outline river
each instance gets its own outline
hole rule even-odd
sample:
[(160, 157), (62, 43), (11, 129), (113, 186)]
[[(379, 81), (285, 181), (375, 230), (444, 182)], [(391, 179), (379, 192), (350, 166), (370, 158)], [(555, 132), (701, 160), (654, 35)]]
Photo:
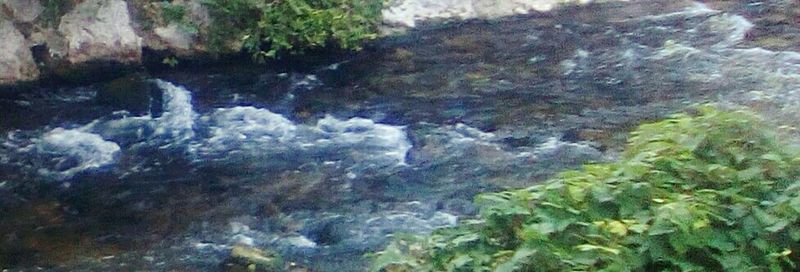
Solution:
[(75, 86), (49, 86), (0, 98), (0, 266), (18, 270), (93, 271), (151, 270), (156, 271), (222, 271), (233, 246), (242, 245), (273, 250), (298, 267), (318, 271), (360, 271), (366, 266), (365, 253), (381, 249), (394, 233), (425, 233), (477, 215), (471, 199), (478, 193), (535, 184), (560, 171), (591, 162), (612, 161), (625, 142), (626, 134), (642, 122), (657, 120), (695, 103), (715, 102), (733, 107), (748, 107), (788, 127), (796, 124), (800, 99), (800, 55), (788, 47), (768, 48), (747, 35), (765, 28), (751, 21), (768, 3), (744, 1), (734, 6), (676, 1), (651, 1), (600, 4), (489, 21), (473, 21), (428, 26), (375, 42), (358, 54), (318, 61), (311, 65), (269, 67), (246, 64), (227, 64), (141, 73), (114, 81)]

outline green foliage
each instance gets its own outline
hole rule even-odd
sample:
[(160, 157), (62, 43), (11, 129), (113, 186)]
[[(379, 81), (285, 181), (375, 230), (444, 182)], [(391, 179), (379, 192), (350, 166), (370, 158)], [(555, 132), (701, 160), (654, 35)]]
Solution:
[(156, 6), (160, 12), (160, 18), (158, 18), (158, 23), (162, 25), (176, 24), (184, 30), (190, 33), (197, 34), (199, 31), (197, 24), (190, 19), (189, 13), (186, 6), (180, 4), (176, 4), (166, 1), (156, 2)]
[(341, 48), (359, 50), (363, 41), (375, 38), (382, 4), (382, 0), (205, 0), (204, 3), (209, 7), (215, 23), (211, 30), (211, 47), (219, 49), (228, 47), (227, 43), (232, 40), (241, 41), (241, 48), (253, 54), (256, 59), (262, 60), (286, 53), (292, 54), (301, 53), (306, 49), (335, 45)]
[(183, 23), (186, 19), (187, 12), (185, 7), (181, 5), (172, 4), (172, 3), (164, 1), (161, 5), (161, 15), (163, 19), (167, 24), (175, 22), (176, 23)]
[(57, 26), (59, 23), (64, 10), (67, 10), (68, 6), (67, 1), (59, 0), (42, 0), (43, 9), (41, 15), (41, 20), (45, 26)]
[(797, 271), (800, 257), (800, 159), (797, 152), (778, 142), (775, 135), (749, 114), (737, 112), (721, 112), (709, 107), (700, 107), (694, 115), (682, 114), (660, 122), (642, 125), (633, 135), (620, 162), (585, 166), (581, 171), (567, 171), (548, 181), (525, 189), (479, 195), (476, 200), (481, 209), (481, 219), (462, 223), (458, 227), (440, 230), (427, 237), (407, 237), (398, 239), (383, 251), (375, 255), (373, 271)]

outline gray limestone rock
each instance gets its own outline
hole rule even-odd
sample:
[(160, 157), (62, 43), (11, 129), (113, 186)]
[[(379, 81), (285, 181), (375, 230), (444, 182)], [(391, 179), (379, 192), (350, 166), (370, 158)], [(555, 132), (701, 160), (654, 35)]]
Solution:
[(67, 60), (73, 64), (83, 63), (91, 61), (110, 61), (128, 64), (140, 62), (142, 54), (141, 49), (141, 39), (134, 31), (126, 2), (121, 0), (88, 0), (78, 5), (71, 11), (62, 17), (59, 29), (67, 41)]
[(1, 5), (8, 9), (12, 14), (15, 21), (26, 23), (32, 22), (37, 19), (44, 9), (38, 0), (3, 0)]
[(10, 84), (22, 81), (29, 81), (34, 80), (39, 76), (39, 72), (32, 56), (32, 54), (23, 35), (15, 28), (12, 22), (6, 20), (0, 19), (0, 37), (4, 37), (0, 42), (0, 48), (4, 48), (0, 52), (0, 85)]
[(557, 7), (565, 5), (583, 5), (593, 2), (614, 1), (616, 0), (454, 0), (393, 0), (388, 3), (383, 11), (383, 22), (387, 25), (399, 27), (408, 27), (412, 28), (416, 26), (416, 22), (434, 19), (465, 19), (480, 18), (489, 19), (520, 14), (525, 14), (533, 10), (538, 11), (549, 11)]

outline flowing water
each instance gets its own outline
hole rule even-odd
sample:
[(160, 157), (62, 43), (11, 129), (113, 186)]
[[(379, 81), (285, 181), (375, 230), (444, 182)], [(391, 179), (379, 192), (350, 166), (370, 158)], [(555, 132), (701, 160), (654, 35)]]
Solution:
[[(747, 36), (759, 27), (740, 14), (713, 9), (719, 5), (677, 1), (595, 5), (488, 22), (474, 21), (420, 29), (401, 36), (383, 39), (357, 55), (298, 69), (235, 65), (157, 72), (112, 82), (76, 87), (51, 87), (3, 97), (0, 106), (0, 267), (25, 270), (95, 270), (211, 271), (229, 269), (225, 264), (232, 246), (244, 245), (276, 251), (286, 260), (314, 271), (363, 271), (365, 253), (382, 248), (393, 233), (427, 233), (477, 214), (471, 200), (477, 193), (534, 184), (559, 171), (614, 158), (629, 131), (639, 123), (659, 119), (694, 103), (717, 102), (731, 106), (747, 106), (790, 128), (799, 119), (800, 55), (789, 48), (761, 48)], [(726, 9), (750, 16), (769, 5), (762, 2), (743, 2)]]

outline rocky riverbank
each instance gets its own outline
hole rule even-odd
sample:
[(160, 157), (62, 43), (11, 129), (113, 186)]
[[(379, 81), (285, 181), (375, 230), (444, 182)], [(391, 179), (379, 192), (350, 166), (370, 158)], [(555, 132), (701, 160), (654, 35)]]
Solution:
[(70, 80), (91, 81), (96, 73), (110, 74), (122, 67), (129, 68), (143, 64), (143, 51), (165, 51), (168, 55), (185, 56), (195, 55), (205, 51), (201, 34), (206, 32), (211, 21), (207, 11), (198, 1), (174, 1), (171, 5), (182, 6), (195, 29), (181, 28), (175, 22), (167, 23), (159, 11), (165, 8), (166, 2), (106, 0), (70, 1), (6, 0), (0, 6), (0, 31), (6, 39), (0, 41), (2, 48), (11, 48), (0, 53), (0, 85), (11, 85), (52, 77)]
[[(0, 54), (0, 86), (14, 88), (22, 83), (34, 82), (44, 79), (77, 82), (91, 82), (113, 77), (141, 67), (145, 64), (172, 65), (178, 60), (195, 59), (214, 61), (213, 55), (238, 53), (241, 45), (234, 41), (230, 41), (228, 48), (216, 48), (214, 54), (210, 53), (210, 27), (214, 23), (207, 7), (198, 0), (153, 1), (145, 0), (94, 0), (80, 1), (4, 0), (0, 5), (0, 34), (5, 38), (0, 43), (0, 47), (5, 48)], [(488, 19), (537, 11), (546, 11), (565, 4), (588, 4), (592, 0), (515, 0), (487, 1), (396, 0), (388, 2), (383, 12), (383, 31), (386, 35), (414, 27), (420, 22), (473, 19), (478, 18)]]

